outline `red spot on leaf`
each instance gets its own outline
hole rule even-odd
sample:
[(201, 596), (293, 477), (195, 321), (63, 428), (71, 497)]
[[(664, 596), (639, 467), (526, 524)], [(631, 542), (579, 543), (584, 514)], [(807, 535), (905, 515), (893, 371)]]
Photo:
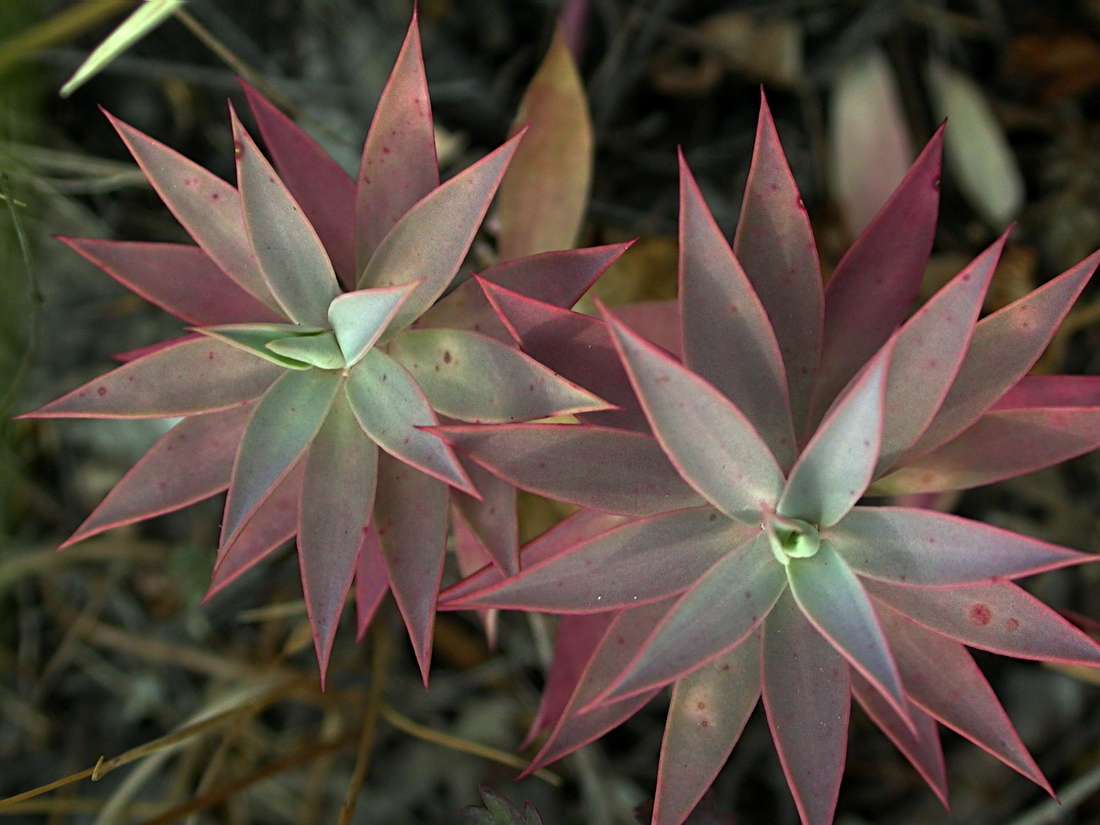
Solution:
[(451, 353), (446, 349), (443, 353), (443, 359), (444, 363), (448, 364), (452, 362), (452, 357)]
[(1019, 627), (1019, 621), (1014, 618), (1010, 618), (1006, 620), (1004, 625), (1006, 630), (1009, 632), (1015, 632)]
[(100, 386), (96, 391), (98, 396), (102, 397), (108, 394), (108, 388)]
[(983, 627), (989, 624), (992, 618), (992, 614), (989, 607), (982, 603), (976, 603), (971, 608), (969, 612), (969, 620), (976, 625)]

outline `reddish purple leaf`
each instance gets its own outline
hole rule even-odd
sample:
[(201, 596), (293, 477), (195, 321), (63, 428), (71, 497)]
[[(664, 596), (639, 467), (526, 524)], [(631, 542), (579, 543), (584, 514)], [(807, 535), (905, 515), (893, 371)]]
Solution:
[(865, 586), (875, 599), (924, 627), (967, 645), (1014, 657), (1092, 666), (1100, 665), (1100, 645), (1014, 583), (1007, 582), (949, 590), (928, 590), (868, 581)]
[(946, 808), (949, 804), (946, 772), (938, 728), (935, 720), (918, 706), (910, 704), (908, 710), (909, 720), (903, 719), (875, 687), (856, 671), (850, 671), (852, 694), (875, 724), (884, 732), (924, 779)]
[(954, 379), (965, 354), (988, 286), (1007, 238), (1007, 233), (968, 266), (907, 321), (897, 336), (887, 382), (883, 441), (875, 475), (882, 475), (906, 449), (914, 443), (936, 414)]
[(770, 727), (784, 773), (795, 800), (803, 825), (832, 825), (846, 755), (850, 704), (849, 668), (843, 657), (808, 622), (789, 594), (778, 601), (764, 624), (762, 662), (762, 694)]
[[(454, 550), (459, 576), (468, 576), (488, 565), (493, 565), (493, 558), (480, 539), (471, 528), (466, 518), (457, 506), (453, 506), (451, 516), (451, 525), (454, 542)], [(483, 626), (489, 646), (495, 648), (496, 644), (498, 610), (481, 610), (476, 612)], [(452, 495), (452, 506), (455, 499), (465, 494), (457, 493)], [(470, 501), (477, 501), (467, 496)]]
[(291, 540), (297, 532), (298, 525), (300, 490), (305, 462), (298, 462), (259, 507), (254, 518), (250, 520), (229, 545), (220, 548), (214, 568), (211, 585), (204, 600), (208, 600), (223, 588)]
[(117, 484), (77, 530), (60, 547), (65, 547), (106, 530), (176, 510), (219, 493), (228, 488), (235, 452), (252, 410), (251, 404), (182, 420), (162, 437)]
[(186, 338), (129, 362), (21, 418), (155, 418), (183, 416), (217, 411), (248, 403), (262, 395), (285, 370), (221, 341), (204, 336)]
[(687, 819), (726, 762), (760, 696), (760, 632), (755, 632), (734, 650), (678, 681), (674, 687), (662, 743), (652, 825), (679, 825)]
[(746, 528), (738, 537), (738, 542), (728, 541), (726, 554), (691, 585), (675, 603), (629, 667), (599, 699), (600, 703), (613, 701), (669, 683), (732, 650), (763, 622), (788, 586), (783, 566), (777, 563), (769, 546), (768, 538), (756, 529)]
[(823, 532), (823, 536), (859, 575), (896, 584), (924, 587), (953, 587), (983, 584), (1096, 560), (1095, 556), (1078, 552), (968, 519), (927, 510), (901, 507), (856, 507), (836, 526)]
[(1088, 375), (1027, 375), (1002, 396), (990, 411), (1001, 411), (1032, 408), (1071, 407), (1100, 407), (1100, 376)]
[[(521, 566), (526, 568), (558, 555), (587, 540), (628, 522), (629, 518), (590, 510), (582, 509), (566, 518), (548, 531), (524, 546), (521, 552)], [(439, 609), (466, 609), (462, 607), (452, 608), (451, 604), (459, 602), (468, 595), (501, 584), (506, 578), (499, 567), (492, 565), (483, 568), (473, 575), (447, 589), (439, 595)]]
[(979, 322), (958, 373), (939, 411), (919, 440), (902, 455), (897, 465), (902, 466), (943, 444), (973, 423), (1017, 383), (1037, 360), (1069, 309), (1100, 262), (1098, 252), (1045, 285)]
[(353, 236), (356, 195), (355, 182), (311, 137), (242, 79), (241, 84), (265, 144), (283, 181), (320, 237), (345, 290), (354, 289), (358, 273), (355, 267), (355, 241)]
[(795, 433), (803, 432), (821, 347), (823, 316), (823, 290), (817, 252), (810, 221), (784, 154), (764, 94), (761, 90), (761, 102), (753, 155), (732, 250), (768, 314), (784, 361)]
[(985, 678), (963, 646), (922, 628), (887, 608), (880, 608), (879, 615), (897, 660), (910, 699), (944, 724), (953, 729), (1037, 784), (1053, 796), (1053, 791), (1030, 756)]
[(815, 426), (840, 391), (868, 359), (881, 347), (909, 313), (931, 251), (938, 213), (940, 168), (943, 130), (942, 126), (929, 142), (891, 198), (842, 259), (825, 287), (825, 307), (821, 361), (810, 409), (809, 424)]
[(523, 351), (567, 379), (594, 392), (618, 409), (584, 413), (583, 420), (596, 425), (648, 432), (648, 423), (604, 323), (589, 316), (539, 302), (483, 281), (482, 286), (489, 301)]
[(238, 192), (229, 184), (178, 153), (107, 114), (114, 126), (157, 193), (191, 236), (229, 278), (234, 280), (245, 290), (275, 311), (281, 313), (266, 284), (248, 238)]
[[(478, 592), (464, 594), (459, 604), (464, 607), (522, 608), (557, 613), (579, 613), (619, 609), (661, 600), (681, 592), (729, 550), (739, 547), (760, 529), (734, 523), (707, 507), (668, 513), (626, 523), (538, 563), (524, 563), (519, 574)], [(453, 608), (457, 602), (451, 597), (448, 606)]]
[(649, 342), (660, 347), (678, 359), (682, 359), (679, 304), (675, 301), (644, 301), (621, 306), (615, 308), (616, 317)]
[(448, 506), (448, 485), (382, 452), (378, 458), (378, 485), (374, 510), (374, 522), (380, 541), (392, 589), (412, 642), (423, 680), (427, 684), (435, 616), (435, 602), (439, 589), (446, 549)]
[(328, 415), (306, 453), (301, 495), (298, 537), (298, 554), (307, 611), (314, 638), (323, 689), (329, 659), (337, 627), (355, 572), (374, 500), (378, 448), (359, 426), (345, 397), (338, 392)]
[(680, 157), (679, 278), (682, 347), (685, 365), (732, 401), (765, 441), (785, 471), (795, 462), (796, 450), (784, 364), (768, 315), (709, 210), (681, 153)]
[(488, 428), (459, 426), (433, 428), (431, 432), (520, 489), (584, 507), (629, 515), (651, 515), (703, 504), (702, 499), (683, 480), (669, 462), (656, 440), (643, 434), (586, 425), (521, 424)]
[(460, 462), (480, 495), (479, 499), (456, 490), (452, 496), (453, 503), (461, 513), (466, 524), (497, 566), (508, 575), (516, 573), (519, 568), (518, 526), (516, 511), (517, 490), (514, 486), (468, 459)]
[(356, 566), (355, 577), (355, 594), (357, 621), (357, 638), (361, 640), (385, 596), (390, 590), (388, 574), (376, 529), (372, 521), (366, 528)]
[(355, 224), (357, 273), (362, 273), (381, 242), (403, 215), (438, 185), (439, 181), (432, 116), (422, 57), (417, 15), (415, 7), (405, 40), (388, 81), (380, 97), (364, 146), (359, 174)]
[(60, 241), (143, 298), (190, 324), (207, 325), (250, 322), (279, 323), (286, 320), (243, 289), (223, 272), (200, 248), (175, 244), (109, 241), (58, 237)]

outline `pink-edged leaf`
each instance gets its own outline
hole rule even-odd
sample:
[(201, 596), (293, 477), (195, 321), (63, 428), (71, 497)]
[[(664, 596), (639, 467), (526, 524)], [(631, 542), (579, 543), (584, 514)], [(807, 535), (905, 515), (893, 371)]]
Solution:
[(1022, 410), (1031, 408), (1100, 407), (1100, 376), (1090, 375), (1026, 375), (1002, 396), (990, 411)]
[(591, 317), (530, 299), (482, 280), (482, 286), (489, 301), (523, 351), (558, 374), (583, 387), (590, 387), (617, 409), (585, 413), (584, 420), (593, 424), (645, 432), (650, 428), (604, 323)]
[(986, 413), (953, 439), (874, 483), (869, 492), (876, 495), (893, 495), (969, 488), (1019, 476), (1051, 466), (1100, 448), (1100, 406), (1076, 407), (997, 409)]
[(423, 279), (423, 283), (414, 291), (391, 323), (390, 332), (396, 332), (410, 325), (441, 296), (456, 274), (470, 246), (517, 144), (517, 137), (432, 191), (405, 214), (379, 243), (359, 279), (358, 288), (378, 288), (402, 285)]
[(282, 314), (266, 283), (246, 232), (239, 194), (234, 187), (178, 153), (107, 114), (111, 122), (158, 194), (190, 235), (224, 273), (257, 299), (278, 313)]
[[(452, 506), (451, 525), (454, 542), (454, 552), (460, 577), (469, 575), (488, 565), (493, 565), (493, 559), (486, 547), (470, 527), (466, 519), (457, 506)], [(478, 617), (483, 626), (489, 647), (496, 647), (498, 610), (482, 610), (477, 612)], [(452, 505), (457, 497), (464, 495), (460, 493), (452, 495)]]
[(933, 718), (915, 704), (908, 707), (908, 720), (902, 718), (875, 687), (856, 671), (850, 671), (852, 694), (867, 714), (895, 745), (924, 779), (945, 807), (948, 807), (948, 792), (945, 765), (937, 724)]
[(785, 594), (776, 604), (764, 625), (762, 658), (762, 694), (775, 746), (803, 825), (832, 825), (846, 755), (850, 706), (850, 670), (843, 656), (821, 636), (805, 617), (791, 595)]
[(601, 703), (613, 701), (669, 683), (732, 650), (763, 622), (787, 587), (787, 579), (782, 566), (774, 558), (767, 538), (757, 529), (755, 539), (742, 534), (740, 543), (727, 543), (727, 553), (682, 594), (622, 675), (599, 699)]
[(60, 547), (65, 547), (106, 530), (176, 510), (219, 493), (228, 488), (235, 451), (251, 413), (251, 404), (182, 420), (162, 437), (117, 484), (77, 530)]
[(452, 497), (453, 502), (473, 534), (484, 548), (492, 562), (508, 575), (515, 574), (519, 568), (518, 522), (517, 515), (517, 491), (515, 487), (472, 461), (459, 459), (471, 481), (480, 494), (480, 499), (458, 491)]
[(480, 273), (481, 279), (529, 298), (564, 309), (570, 309), (593, 284), (634, 242), (629, 242), (581, 249), (547, 252), (500, 263)]
[(663, 736), (652, 825), (679, 825), (685, 821), (726, 762), (760, 696), (760, 635), (757, 631), (730, 652), (700, 669), (680, 679), (675, 685)]
[(92, 417), (97, 418), (151, 418), (184, 416), (212, 412), (248, 403), (263, 394), (285, 370), (226, 343), (205, 337), (190, 337), (129, 362), (23, 417), (46, 418)]
[(913, 444), (936, 414), (953, 381), (966, 352), (987, 288), (1007, 239), (1007, 232), (970, 264), (908, 320), (897, 335), (886, 386), (884, 431), (876, 475), (882, 475), (905, 450)]
[(556, 726), (567, 711), (575, 689), (608, 629), (620, 614), (611, 611), (589, 614), (569, 614), (561, 616), (558, 623), (552, 660), (541, 695), (539, 707), (521, 749), (528, 747), (543, 732)]
[(346, 368), (352, 368), (376, 342), (416, 283), (384, 289), (360, 290), (343, 294), (332, 301), (327, 310), (328, 321), (334, 333), (344, 357)]
[(325, 328), (328, 322), (327, 309), (341, 291), (330, 261), (316, 232), (289, 191), (248, 134), (231, 107), (231, 113), (240, 197), (246, 230), (268, 287), (288, 317), (298, 324)]
[(389, 579), (378, 534), (372, 520), (365, 530), (356, 566), (354, 587), (357, 619), (357, 639), (363, 637), (385, 596), (390, 590)]
[(360, 428), (345, 397), (337, 392), (327, 417), (308, 448), (301, 491), (298, 537), (298, 555), (307, 612), (312, 630), (323, 687), (336, 630), (355, 572), (374, 500), (377, 464), (377, 446)]
[(592, 124), (583, 84), (576, 63), (559, 28), (555, 33), (547, 53), (521, 99), (513, 128), (527, 127), (527, 134), (501, 184), (497, 202), (497, 215), (500, 223), (498, 250), (500, 258), (505, 261), (547, 251), (567, 249), (574, 245), (585, 213), (592, 174), (593, 154)]
[(363, 150), (358, 177), (355, 215), (356, 273), (362, 273), (382, 240), (398, 221), (419, 201), (438, 186), (439, 181), (433, 122), (421, 50), (417, 13), (415, 7), (406, 36), (394, 67), (379, 99)]
[(679, 158), (680, 185), (679, 250), (679, 286), (682, 348), (685, 365), (716, 388), (740, 410), (762, 438), (785, 471), (793, 464), (796, 452), (784, 362), (767, 313), (710, 212), (681, 152)]
[(529, 773), (562, 757), (597, 738), (623, 722), (639, 710), (657, 693), (656, 689), (634, 697), (580, 712), (599, 694), (633, 657), (672, 603), (666, 600), (651, 604), (620, 611), (607, 629), (579, 678), (566, 709), (554, 727), (547, 741), (524, 773)]
[(605, 312), (605, 318), (639, 399), (655, 434), (677, 470), (699, 493), (730, 517), (757, 520), (762, 510), (776, 501), (783, 486), (782, 471), (766, 444), (743, 413), (720, 392)]
[(805, 448), (791, 472), (776, 511), (783, 516), (802, 519), (822, 527), (833, 526), (849, 512), (868, 487), (878, 458), (883, 428), (883, 406), (892, 346), (886, 345), (836, 403)]
[(531, 424), (491, 427), (439, 427), (431, 431), (464, 454), (519, 488), (560, 501), (609, 512), (645, 516), (700, 505), (704, 501), (680, 477), (654, 438), (638, 433), (580, 425)]
[(1053, 791), (1027, 751), (985, 678), (963, 646), (919, 626), (883, 606), (878, 613), (887, 634), (910, 699), (944, 724), (967, 738), (1053, 795)]
[(821, 362), (814, 390), (809, 423), (813, 426), (852, 377), (886, 341), (909, 313), (931, 251), (938, 213), (940, 168), (943, 130), (941, 125), (890, 199), (841, 260), (825, 288), (825, 308)]
[(807, 619), (849, 662), (852, 667), (870, 681), (908, 726), (912, 724), (897, 668), (868, 596), (856, 576), (827, 540), (822, 542), (817, 553), (810, 557), (790, 559), (787, 566), (787, 575), (792, 595)]
[(679, 302), (674, 300), (663, 301), (644, 301), (621, 306), (615, 308), (616, 317), (647, 341), (660, 347), (682, 361)]
[[(595, 281), (631, 244), (625, 243), (583, 249), (548, 252), (498, 264), (483, 271), (480, 278), (534, 300), (564, 309), (572, 307)], [(508, 332), (491, 307), (477, 281), (469, 279), (442, 298), (421, 316), (417, 326), (443, 327), (481, 332), (503, 341), (509, 341)]]
[(950, 590), (936, 590), (890, 585), (869, 580), (865, 585), (873, 598), (920, 625), (963, 644), (1012, 657), (1093, 666), (1100, 665), (1100, 646), (1054, 611), (1011, 582), (1007, 582)]
[[(521, 566), (526, 568), (556, 556), (587, 540), (628, 522), (628, 517), (613, 515), (592, 510), (583, 509), (572, 514), (543, 534), (525, 545), (521, 552)], [(451, 603), (458, 603), (468, 595), (500, 584), (507, 578), (499, 567), (490, 564), (464, 580), (448, 588), (440, 594), (439, 609), (451, 609)]]
[(286, 320), (250, 294), (224, 273), (202, 249), (186, 245), (155, 243), (110, 241), (58, 237), (60, 241), (143, 298), (190, 324), (205, 325), (244, 322), (280, 322)]
[(261, 135), (281, 178), (318, 234), (344, 288), (350, 290), (354, 288), (358, 271), (355, 267), (355, 242), (353, 237), (356, 193), (355, 182), (312, 138), (247, 83), (240, 81)]
[(901, 466), (945, 443), (974, 422), (1019, 381), (1040, 356), (1070, 307), (1100, 263), (1098, 252), (1033, 292), (979, 322), (957, 375), (938, 412), (920, 438), (897, 462)]
[(182, 342), (199, 340), (202, 336), (196, 332), (173, 339), (111, 355), (111, 360), (121, 364), (129, 363), (143, 357), (168, 348)]
[(831, 543), (846, 562), (859, 575), (896, 584), (926, 587), (952, 587), (985, 584), (1096, 560), (1095, 556), (1075, 551), (971, 520), (930, 510), (899, 507), (856, 507), (836, 526), (823, 532), (822, 539)]
[(413, 377), (397, 362), (380, 350), (369, 350), (355, 367), (349, 371), (346, 386), (347, 397), (362, 429), (381, 447), (395, 457), (451, 485), (470, 493), (476, 492), (457, 457), (449, 445), (433, 434), (419, 428), (438, 424), (439, 420)]
[(732, 250), (768, 314), (784, 362), (789, 391), (791, 411), (796, 433), (803, 433), (821, 346), (823, 315), (823, 288), (817, 252), (810, 221), (782, 148), (764, 94), (761, 90), (760, 111), (752, 160)]
[(620, 609), (664, 599), (683, 591), (731, 548), (741, 546), (758, 529), (731, 522), (709, 507), (678, 511), (631, 522), (583, 542), (540, 563), (524, 563), (519, 573), (481, 591), (465, 594), (459, 601), (451, 597), (447, 606), (513, 608), (558, 613), (578, 613)]
[(288, 371), (270, 387), (257, 404), (249, 421), (236, 456), (222, 527), (222, 546), (228, 545), (299, 459), (323, 425), (342, 382), (338, 374), (317, 370)]
[(448, 514), (448, 488), (444, 483), (382, 452), (378, 458), (378, 484), (374, 513), (374, 522), (379, 537), (391, 587), (408, 631), (423, 679), (426, 685), (431, 655), (436, 601), (445, 558)]
[(291, 540), (298, 530), (299, 504), (304, 462), (299, 461), (260, 505), (254, 517), (248, 522), (231, 543), (219, 549), (213, 573), (211, 585), (204, 599), (208, 600), (226, 586)]
[(554, 373), (528, 356), (485, 335), (464, 330), (438, 329), (407, 330), (393, 339), (388, 352), (410, 372), (438, 413), (473, 423), (505, 423), (594, 410), (607, 409), (608, 405), (598, 397)]

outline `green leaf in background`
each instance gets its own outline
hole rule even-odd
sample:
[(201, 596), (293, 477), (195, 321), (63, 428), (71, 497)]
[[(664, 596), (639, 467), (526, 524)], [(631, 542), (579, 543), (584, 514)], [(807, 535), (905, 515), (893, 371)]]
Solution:
[(485, 786), (480, 786), (479, 790), (484, 806), (470, 806), (463, 809), (462, 814), (464, 825), (543, 825), (542, 819), (530, 802), (526, 802), (522, 813), (506, 799)]
[(159, 25), (170, 15), (184, 4), (187, 0), (146, 0), (130, 14), (89, 56), (60, 90), (60, 95), (65, 98), (104, 68), (123, 52)]

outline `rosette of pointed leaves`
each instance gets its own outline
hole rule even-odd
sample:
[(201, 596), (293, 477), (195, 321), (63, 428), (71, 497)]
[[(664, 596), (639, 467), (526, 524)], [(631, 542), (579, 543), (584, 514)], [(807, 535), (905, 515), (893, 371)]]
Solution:
[[(965, 646), (1031, 659), (1100, 665), (1100, 648), (1010, 579), (1092, 560), (1091, 556), (954, 516), (910, 507), (860, 505), (864, 494), (955, 489), (1027, 472), (1100, 446), (1100, 378), (1024, 377), (1097, 264), (1096, 255), (1015, 303), (979, 321), (982, 300), (1004, 242), (1001, 238), (912, 316), (906, 317), (931, 248), (937, 210), (940, 134), (932, 140), (899, 188), (822, 288), (811, 230), (765, 104), (738, 230), (732, 250), (717, 228), (686, 165), (681, 161), (679, 359), (612, 317), (586, 319), (483, 284), (507, 325), (528, 350), (618, 404), (605, 424), (439, 428), (449, 443), (516, 485), (587, 507), (525, 549), (523, 570), (512, 578), (487, 568), (442, 595), (447, 608), (505, 608), (563, 613), (555, 660), (535, 729), (553, 729), (534, 766), (558, 758), (626, 719), (666, 684), (675, 684), (661, 756), (653, 823), (683, 823), (725, 761), (760, 697), (803, 823), (831, 823), (846, 751), (850, 699), (853, 695), (944, 800), (947, 792), (936, 721), (952, 728), (1049, 790)], [(569, 351), (582, 343), (593, 358), (574, 366)]]
[[(470, 546), (512, 573), (518, 558), (509, 487), (475, 467), (471, 473), (448, 444), (421, 428), (449, 420), (504, 422), (605, 408), (604, 403), (514, 348), (473, 283), (442, 298), (464, 259), (519, 139), (514, 139), (444, 184), (439, 183), (431, 116), (415, 18), (368, 133), (358, 180), (353, 181), (307, 136), (251, 89), (245, 91), (280, 172), (271, 165), (231, 111), (238, 180), (235, 188), (131, 127), (112, 121), (154, 187), (198, 246), (70, 240), (66, 243), (126, 285), (191, 325), (192, 334), (130, 357), (125, 365), (30, 414), (34, 417), (184, 417), (119, 484), (66, 543), (171, 510), (228, 490), (213, 591), (296, 535), (305, 599), (323, 675), (346, 594), (355, 580), (361, 630), (386, 592), (393, 590), (425, 676), (452, 498), (469, 522)], [(562, 306), (570, 306), (622, 249), (607, 248), (542, 255), (501, 265), (485, 273), (489, 279)]]

